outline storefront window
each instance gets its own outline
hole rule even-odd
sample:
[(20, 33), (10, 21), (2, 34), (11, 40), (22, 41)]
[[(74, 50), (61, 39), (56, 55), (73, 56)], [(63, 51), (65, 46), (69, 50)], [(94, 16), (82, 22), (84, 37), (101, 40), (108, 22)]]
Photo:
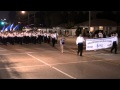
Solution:
[(94, 31), (94, 27), (90, 27), (90, 32), (93, 32)]
[(103, 26), (99, 26), (99, 30), (103, 30)]

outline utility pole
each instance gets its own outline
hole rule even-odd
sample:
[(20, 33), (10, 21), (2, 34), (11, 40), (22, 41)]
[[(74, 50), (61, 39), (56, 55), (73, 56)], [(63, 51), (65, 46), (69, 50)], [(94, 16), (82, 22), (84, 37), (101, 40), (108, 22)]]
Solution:
[(91, 12), (89, 10), (89, 32), (90, 30), (90, 22), (91, 18), (90, 20), (91, 16)]
[(36, 22), (35, 11), (34, 14), (34, 26), (36, 26)]
[(89, 30), (88, 28), (90, 36), (91, 38), (90, 28), (90, 24), (91, 16), (91, 12), (89, 10)]
[(28, 26), (29, 24), (29, 11), (28, 13)]

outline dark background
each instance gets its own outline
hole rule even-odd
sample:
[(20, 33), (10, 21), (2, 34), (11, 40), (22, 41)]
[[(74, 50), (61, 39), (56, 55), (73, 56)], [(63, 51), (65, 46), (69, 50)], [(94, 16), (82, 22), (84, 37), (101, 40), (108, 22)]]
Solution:
[(9, 11), (0, 11), (0, 19), (4, 18), (8, 19), (8, 15)]

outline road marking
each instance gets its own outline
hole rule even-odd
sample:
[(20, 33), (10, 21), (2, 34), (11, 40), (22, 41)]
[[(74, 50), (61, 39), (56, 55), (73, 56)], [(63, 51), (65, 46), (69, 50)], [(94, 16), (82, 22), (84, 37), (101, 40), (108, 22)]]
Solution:
[(45, 62), (40, 59), (37, 58), (32, 55), (27, 53), (27, 55), (28, 55), (39, 61), (52, 68), (58, 71), (67, 76), (71, 78), (76, 79), (76, 78), (60, 70), (56, 68)]
[(0, 50), (1, 51), (9, 51), (4, 49), (2, 50)]
[[(29, 68), (33, 67), (46, 66), (46, 64), (42, 65), (37, 65), (25, 66), (14, 67), (10, 67), (0, 68), (0, 70), (5, 69), (18, 68), (26, 68), (31, 67)], [(55, 65), (68, 64), (75, 63), (88, 62), (100, 61), (104, 61), (102, 60), (94, 60), (90, 61), (82, 61), (74, 62), (62, 63), (50, 64), (48, 65), (54, 66), (52, 65), (56, 66)]]
[(51, 67), (54, 69), (58, 71), (67, 76), (71, 78), (76, 79), (76, 78), (64, 72), (59, 69), (55, 68), (57, 67)]
[(54, 65), (66, 64), (76, 63), (87, 62), (91, 62), (100, 61), (104, 61), (102, 60), (92, 60), (88, 61), (82, 61), (74, 62), (62, 63), (51, 64), (49, 65), (53, 65), (56, 66)]
[(120, 63), (113, 61), (115, 60), (108, 59), (106, 60), (104, 60), (104, 62), (115, 65), (118, 65), (119, 67)]
[(37, 52), (26, 52), (22, 53), (12, 53), (4, 54), (0, 54), (1, 55), (12, 55), (21, 54), (32, 53), (39, 53)]
[(42, 48), (33, 48), (36, 49), (44, 49)]
[(47, 66), (45, 65), (34, 65), (30, 66), (26, 66), (14, 67), (10, 67), (0, 68), (0, 70), (5, 69), (18, 68), (30, 67), (43, 66)]
[(14, 49), (17, 50), (24, 50), (24, 48), (22, 49)]
[[(43, 50), (42, 52), (60, 52), (60, 50), (53, 50), (47, 51)], [(64, 52), (70, 52), (68, 50), (64, 50)], [(34, 48), (37, 49), (42, 49), (40, 48)]]

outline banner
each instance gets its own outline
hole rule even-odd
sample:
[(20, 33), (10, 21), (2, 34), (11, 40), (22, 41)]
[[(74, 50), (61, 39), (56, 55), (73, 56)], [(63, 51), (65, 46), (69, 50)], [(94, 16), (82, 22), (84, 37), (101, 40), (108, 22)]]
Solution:
[(101, 49), (108, 48), (112, 47), (112, 42), (114, 38), (115, 37), (108, 37), (110, 38), (105, 38), (91, 39), (86, 39), (86, 50), (94, 50)]

